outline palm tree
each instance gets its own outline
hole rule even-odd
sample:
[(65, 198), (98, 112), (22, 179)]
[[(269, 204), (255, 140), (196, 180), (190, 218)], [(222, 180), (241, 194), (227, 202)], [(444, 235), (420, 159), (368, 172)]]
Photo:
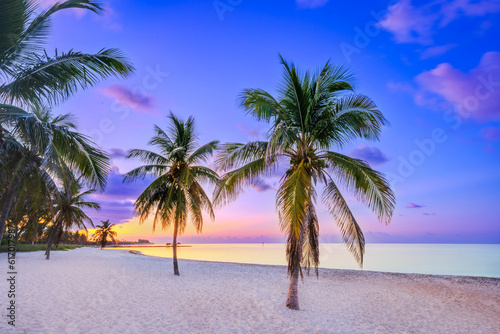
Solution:
[(124, 182), (129, 182), (139, 179), (143, 179), (147, 174), (156, 177), (138, 198), (135, 203), (135, 211), (140, 215), (140, 223), (144, 222), (150, 214), (154, 213), (153, 232), (157, 223), (160, 222), (164, 230), (173, 224), (173, 259), (174, 275), (179, 275), (177, 256), (177, 236), (183, 233), (188, 219), (191, 219), (198, 233), (202, 231), (203, 221), (202, 210), (207, 211), (212, 219), (215, 218), (211, 202), (199, 182), (207, 181), (215, 184), (219, 179), (217, 173), (207, 167), (195, 164), (206, 162), (217, 148), (219, 141), (212, 141), (196, 149), (197, 138), (195, 127), (194, 118), (190, 117), (184, 123), (171, 113), (168, 117), (171, 123), (167, 132), (155, 125), (156, 135), (150, 140), (149, 144), (158, 148), (160, 153), (156, 153), (148, 150), (138, 149), (131, 150), (128, 154), (128, 158), (140, 158), (145, 164), (125, 174)]
[(262, 89), (249, 89), (242, 92), (241, 104), (247, 113), (271, 124), (267, 140), (246, 143), (230, 143), (222, 145), (216, 160), (217, 169), (226, 171), (214, 192), (214, 204), (224, 204), (236, 198), (244, 186), (258, 182), (260, 177), (273, 175), (279, 163), (286, 163), (286, 171), (280, 181), (276, 197), (276, 203), (281, 230), (287, 234), (287, 255), (290, 280), (286, 306), (295, 310), (299, 310), (298, 293), (298, 278), (302, 273), (301, 264), (308, 268), (314, 266), (317, 274), (319, 259), (319, 226), (315, 208), (317, 182), (324, 185), (322, 200), (333, 216), (340, 230), (345, 244), (362, 267), (365, 241), (360, 227), (338, 187), (340, 183), (376, 213), (381, 222), (389, 223), (395, 206), (394, 195), (387, 181), (382, 174), (374, 170), (364, 161), (352, 158), (331, 150), (345, 147), (349, 143), (358, 138), (374, 140), (378, 139), (386, 120), (371, 99), (354, 92), (352, 84), (353, 78), (349, 70), (342, 66), (333, 66), (328, 62), (319, 73), (299, 75), (295, 66), (288, 63), (280, 56), (284, 71), (283, 81), (279, 87), (278, 99)]
[(11, 214), (13, 205), (23, 192), (33, 190), (36, 185), (38, 195), (50, 200), (52, 194), (57, 193), (58, 188), (57, 183), (65, 183), (75, 174), (91, 188), (105, 189), (106, 183), (106, 178), (110, 168), (110, 159), (108, 154), (97, 148), (91, 140), (75, 131), (75, 126), (71, 121), (71, 114), (53, 117), (50, 112), (35, 110), (32, 114), (15, 107), (6, 107), (0, 114), (0, 123), (4, 128), (4, 143), (0, 147), (0, 183), (5, 187), (1, 195), (0, 201), (2, 208), (0, 215), (0, 237), (2, 237), (6, 221)]
[[(1, 205), (0, 220), (0, 240), (4, 235), (5, 225), (13, 205), (20, 194), (27, 175), (33, 175), (46, 185), (47, 190), (54, 189), (55, 185), (52, 172), (64, 163), (77, 172), (93, 187), (104, 188), (109, 164), (109, 157), (103, 152), (97, 150), (89, 139), (73, 131), (75, 127), (72, 123), (65, 124), (69, 115), (58, 116), (52, 122), (44, 118), (50, 113), (44, 113), (45, 106), (51, 107), (63, 101), (75, 93), (78, 88), (87, 88), (110, 76), (127, 76), (133, 72), (133, 67), (118, 49), (104, 49), (95, 54), (88, 54), (71, 50), (65, 53), (56, 53), (51, 58), (44, 48), (50, 29), (52, 15), (62, 10), (74, 8), (86, 9), (96, 13), (101, 13), (103, 9), (97, 2), (90, 0), (70, 0), (59, 2), (47, 10), (39, 11), (38, 2), (34, 0), (1, 0), (0, 5), (0, 164)], [(29, 112), (12, 105), (28, 108)]]
[(112, 230), (115, 225), (116, 224), (110, 224), (108, 219), (107, 221), (101, 221), (103, 225), (96, 225), (97, 229), (94, 234), (92, 238), (93, 240), (98, 242), (101, 246), (101, 249), (103, 249), (107, 243), (108, 237), (110, 238), (112, 242), (115, 242), (115, 237), (117, 236), (117, 232), (116, 232)]
[(128, 76), (134, 69), (118, 49), (103, 49), (94, 55), (71, 50), (64, 53), (55, 52), (54, 56), (50, 57), (44, 49), (51, 26), (51, 19), (54, 14), (67, 9), (75, 8), (86, 9), (99, 14), (104, 10), (96, 1), (88, 0), (70, 0), (58, 2), (50, 8), (37, 14), (38, 10), (38, 0), (1, 0), (0, 5), (0, 103), (15, 104), (28, 107), (58, 104), (74, 94), (78, 88), (85, 88), (95, 85), (102, 79), (112, 76)]
[(64, 182), (64, 188), (56, 192), (53, 207), (54, 216), (52, 229), (47, 243), (46, 255), (46, 259), (50, 260), (50, 252), (52, 244), (58, 245), (63, 232), (69, 230), (73, 227), (87, 231), (86, 223), (90, 224), (93, 228), (93, 221), (84, 211), (84, 209), (91, 209), (100, 210), (100, 205), (95, 202), (87, 201), (85, 197), (94, 193), (95, 189), (83, 190), (83, 185), (70, 174), (69, 179)]

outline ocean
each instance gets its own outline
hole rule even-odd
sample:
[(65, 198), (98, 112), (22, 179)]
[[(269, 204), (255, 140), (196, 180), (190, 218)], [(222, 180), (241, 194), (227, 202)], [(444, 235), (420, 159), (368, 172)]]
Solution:
[[(496, 277), (500, 278), (500, 245), (496, 244), (367, 244), (365, 254), (363, 270), (372, 271), (450, 275)], [(191, 244), (178, 247), (178, 258), (183, 259), (224, 262), (271, 265), (286, 265), (285, 244)], [(349, 269), (361, 270), (344, 244), (321, 244), (320, 249), (320, 268)], [(172, 258), (172, 248), (156, 245), (139, 247), (118, 247), (122, 249), (140, 251), (145, 255)]]

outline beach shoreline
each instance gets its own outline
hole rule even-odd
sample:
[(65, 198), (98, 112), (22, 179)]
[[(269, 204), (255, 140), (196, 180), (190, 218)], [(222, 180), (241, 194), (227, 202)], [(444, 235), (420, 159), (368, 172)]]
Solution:
[[(49, 261), (43, 260), (43, 252), (17, 254), (18, 275), (16, 303), (17, 308), (15, 329), (8, 325), (5, 311), (8, 302), (6, 294), (2, 293), (0, 333), (101, 333), (104, 327), (111, 333), (167, 333), (176, 331), (180, 333), (304, 333), (493, 333), (500, 328), (500, 282), (499, 278), (395, 273), (320, 268), (318, 280), (312, 272), (299, 285), (301, 311), (292, 311), (285, 308), (288, 279), (285, 266), (246, 264), (189, 260), (179, 260), (181, 277), (173, 276), (171, 259), (151, 256), (137, 256), (125, 250), (111, 251), (94, 248), (81, 248), (66, 252), (55, 252)], [(3, 276), (0, 288), (5, 292), (7, 288)], [(1, 256), (1, 260), (7, 267), (7, 256)]]

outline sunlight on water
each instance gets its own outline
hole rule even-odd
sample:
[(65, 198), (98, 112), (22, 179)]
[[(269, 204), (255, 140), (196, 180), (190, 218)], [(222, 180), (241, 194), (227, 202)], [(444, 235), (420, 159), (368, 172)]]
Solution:
[[(500, 277), (500, 245), (443, 244), (367, 244), (364, 263), (364, 270), (375, 271), (452, 275)], [(272, 265), (286, 265), (285, 244), (192, 244), (191, 247), (178, 247), (178, 255), (180, 259)], [(354, 259), (343, 244), (322, 244), (320, 248), (320, 267), (324, 268), (347, 269), (359, 269)], [(145, 255), (172, 258), (172, 248), (144, 246), (146, 247), (119, 247), (123, 249), (139, 251)]]

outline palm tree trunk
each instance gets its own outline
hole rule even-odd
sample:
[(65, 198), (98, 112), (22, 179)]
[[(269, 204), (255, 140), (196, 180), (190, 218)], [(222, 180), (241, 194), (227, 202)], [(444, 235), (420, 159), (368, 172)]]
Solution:
[(176, 222), (174, 227), (173, 244), (173, 259), (174, 275), (180, 276), (178, 275), (180, 275), (178, 267), (177, 254), (177, 239), (178, 229), (178, 225)]
[(286, 303), (286, 307), (287, 307), (293, 310), (300, 310), (299, 306), (298, 293), (298, 286), (299, 278), (300, 264), (295, 263), (290, 279), (289, 288)]
[(292, 271), (290, 279), (289, 288), (286, 303), (286, 307), (287, 307), (293, 310), (300, 310), (299, 306), (298, 283), (299, 282), (300, 266), (302, 255), (302, 247), (304, 232), (305, 231), (301, 230), (299, 240), (298, 251), (298, 255), (295, 257)]
[(15, 224), (14, 231), (15, 231), (14, 246), (14, 253), (13, 251), (14, 257), (17, 255), (17, 248), (19, 235), (20, 233), (17, 224)]
[(57, 224), (53, 227), (53, 228), (48, 238), (47, 243), (46, 256), (46, 260), (48, 260), (50, 259), (50, 255), (51, 247), (53, 243), (56, 238), (59, 228)]
[(55, 232), (51, 233), (47, 241), (46, 256), (46, 260), (48, 260), (50, 259), (50, 255), (51, 247), (55, 238), (55, 236), (56, 232), (54, 231)]

